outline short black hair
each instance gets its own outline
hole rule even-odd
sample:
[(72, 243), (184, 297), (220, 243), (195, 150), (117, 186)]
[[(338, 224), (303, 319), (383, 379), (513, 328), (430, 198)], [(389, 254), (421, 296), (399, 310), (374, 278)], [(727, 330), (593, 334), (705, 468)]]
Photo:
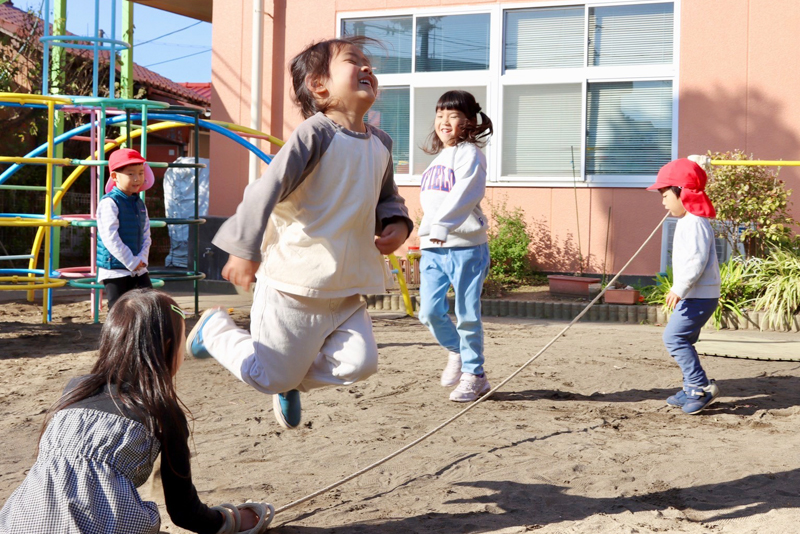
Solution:
[(680, 199), (682, 188), (677, 186), (669, 186), (661, 188), (658, 189), (659, 193), (662, 193), (667, 190), (671, 190), (675, 195), (676, 197)]

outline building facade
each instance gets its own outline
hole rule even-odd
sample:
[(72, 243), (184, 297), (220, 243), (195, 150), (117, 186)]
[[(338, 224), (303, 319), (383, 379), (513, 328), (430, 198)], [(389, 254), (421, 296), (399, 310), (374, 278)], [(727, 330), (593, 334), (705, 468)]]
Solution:
[[(763, 159), (800, 160), (800, 73), (799, 7), (795, 0), (592, 0), (576, 1), (386, 0), (277, 0), (265, 2), (261, 43), (261, 130), (285, 139), (303, 119), (292, 101), (287, 65), (293, 56), (313, 41), (344, 35), (367, 35), (383, 43), (369, 49), (382, 91), (366, 119), (393, 136), (395, 176), (415, 220), (421, 217), (418, 199), (420, 175), (432, 158), (419, 149), (432, 129), (435, 101), (444, 91), (455, 88), (472, 91), (495, 124), (495, 134), (485, 150), (489, 167), (486, 207), (522, 208), (535, 240), (531, 248), (537, 268), (550, 272), (617, 273), (665, 214), (658, 194), (645, 191), (662, 165), (678, 156), (739, 149)], [(251, 60), (259, 51), (253, 48), (252, 0), (227, 0), (213, 5), (212, 110), (215, 119), (248, 125), (251, 118)], [(232, 215), (248, 180), (248, 155), (220, 136), (211, 136), (211, 216)], [(663, 269), (668, 231), (660, 231), (625, 272), (630, 275), (651, 276)], [(800, 190), (800, 173), (790, 166), (779, 173), (789, 189)], [(800, 220), (800, 206), (792, 214)], [(261, 146), (274, 153), (278, 147)]]

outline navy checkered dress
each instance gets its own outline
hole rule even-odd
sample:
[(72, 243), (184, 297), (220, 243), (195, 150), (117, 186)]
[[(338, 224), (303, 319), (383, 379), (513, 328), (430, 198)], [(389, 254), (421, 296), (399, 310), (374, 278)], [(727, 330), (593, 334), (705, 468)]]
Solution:
[(148, 479), (161, 445), (140, 422), (94, 409), (68, 408), (54, 414), (41, 440), (38, 458), (20, 487), (12, 494), (0, 512), (0, 533), (41, 533), (154, 534), (159, 531), (160, 517), (156, 503), (142, 500), (136, 488)]

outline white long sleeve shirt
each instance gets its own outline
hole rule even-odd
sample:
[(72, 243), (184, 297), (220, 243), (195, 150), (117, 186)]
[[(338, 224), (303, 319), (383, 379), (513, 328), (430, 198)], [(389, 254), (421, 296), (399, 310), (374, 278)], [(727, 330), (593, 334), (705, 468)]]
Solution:
[[(149, 217), (146, 217), (142, 248), (138, 254), (134, 254), (123, 242), (119, 235), (119, 210), (115, 202), (110, 197), (106, 197), (98, 203), (96, 214), (98, 233), (109, 253), (115, 257), (128, 268), (127, 270), (117, 269), (106, 269), (98, 267), (97, 281), (102, 282), (103, 280), (128, 276), (139, 276), (148, 272), (146, 267), (149, 262), (149, 250), (152, 244)], [(135, 268), (142, 262), (146, 265), (140, 269)]]
[[(422, 177), (420, 192), (420, 201), (424, 215), (418, 232), (421, 248), (477, 246), (488, 242), (488, 224), (479, 204), (484, 197), (486, 181), (486, 158), (480, 149), (472, 143), (464, 142), (442, 150), (428, 167)], [(444, 241), (441, 245), (430, 240)]]
[(677, 221), (674, 234), (672, 252), (673, 280), (672, 291), (682, 298), (720, 298), (720, 274), (715, 244), (714, 232), (708, 219), (687, 213)]

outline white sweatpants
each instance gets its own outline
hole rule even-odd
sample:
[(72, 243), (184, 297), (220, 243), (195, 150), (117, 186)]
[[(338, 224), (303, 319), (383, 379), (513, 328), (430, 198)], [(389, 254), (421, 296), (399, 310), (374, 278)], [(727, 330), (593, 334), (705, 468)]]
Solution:
[(213, 357), (238, 378), (263, 393), (275, 394), (294, 389), (302, 391), (332, 385), (347, 385), (366, 378), (377, 371), (378, 352), (369, 315), (359, 295), (330, 299), (304, 297), (281, 292), (262, 283), (257, 283), (251, 313), (251, 332), (240, 329), (226, 313), (217, 313), (211, 316), (203, 329), (204, 344)]

